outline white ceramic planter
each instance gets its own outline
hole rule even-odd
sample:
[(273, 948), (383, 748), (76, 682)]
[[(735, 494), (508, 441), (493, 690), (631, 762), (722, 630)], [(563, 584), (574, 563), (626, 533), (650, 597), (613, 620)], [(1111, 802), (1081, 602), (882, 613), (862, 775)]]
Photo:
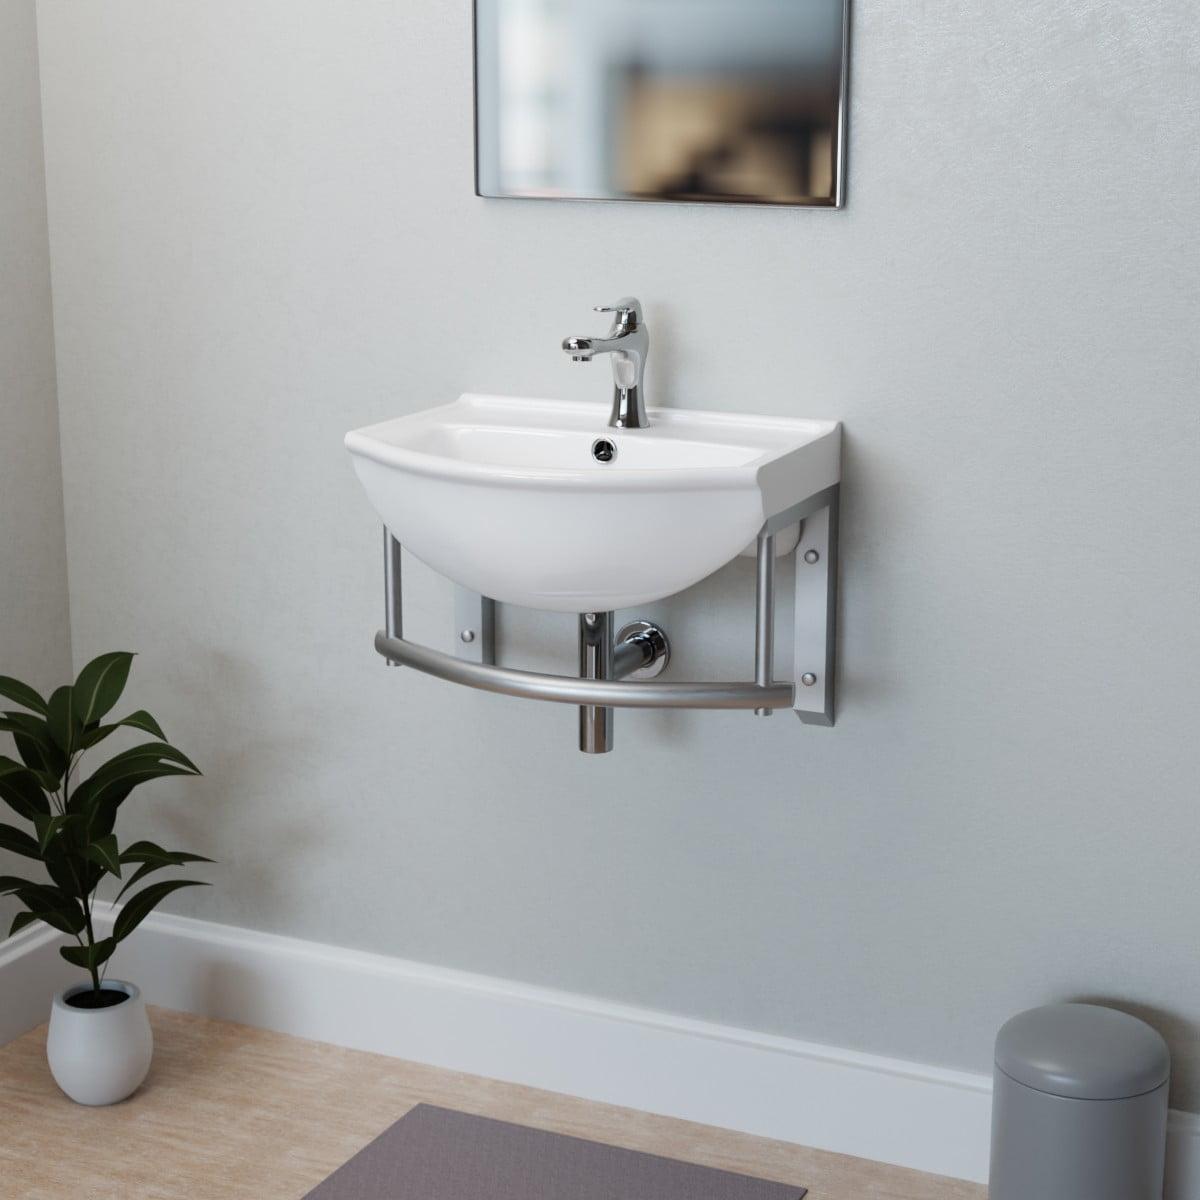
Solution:
[(83, 1105), (98, 1106), (113, 1104), (130, 1096), (143, 1082), (151, 1064), (153, 1039), (142, 995), (135, 985), (123, 981), (105, 980), (104, 989), (124, 992), (128, 999), (112, 1007), (100, 1009), (75, 1008), (66, 1002), (71, 996), (91, 990), (89, 984), (76, 985), (56, 995), (53, 1002), (48, 1034), (47, 1053), (51, 1073), (58, 1085), (70, 1098)]

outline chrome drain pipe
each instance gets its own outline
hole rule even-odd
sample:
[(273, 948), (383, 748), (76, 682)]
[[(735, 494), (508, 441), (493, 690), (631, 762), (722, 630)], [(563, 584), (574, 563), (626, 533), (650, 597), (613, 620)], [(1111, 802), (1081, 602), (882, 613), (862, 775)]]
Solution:
[[(620, 680), (631, 676), (649, 678), (658, 676), (669, 662), (670, 648), (666, 635), (658, 626), (646, 621), (635, 621), (619, 630), (614, 644), (612, 613), (583, 613), (580, 618), (580, 677), (586, 681)], [(580, 751), (590, 754), (607, 753), (613, 748), (613, 707), (586, 705), (579, 708)]]
[[(612, 612), (581, 614), (579, 630), (580, 660), (580, 677), (585, 680), (612, 680), (616, 654), (614, 644), (614, 616)], [(610, 707), (587, 705), (579, 708), (579, 748), (585, 754), (601, 754), (609, 752), (613, 749), (614, 710)]]

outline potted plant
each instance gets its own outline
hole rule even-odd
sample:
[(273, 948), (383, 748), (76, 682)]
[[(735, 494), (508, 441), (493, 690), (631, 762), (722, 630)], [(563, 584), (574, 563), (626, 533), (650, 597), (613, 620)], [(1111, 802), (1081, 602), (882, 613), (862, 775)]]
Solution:
[[(160, 777), (200, 774), (189, 758), (168, 743), (156, 720), (145, 710), (105, 723), (124, 690), (134, 655), (116, 651), (97, 658), (84, 667), (73, 685), (60, 686), (47, 700), (26, 683), (0, 675), (0, 695), (19, 708), (0, 714), (0, 731), (11, 733), (20, 762), (0, 754), (0, 797), (32, 830), (0, 823), (0, 848), (42, 863), (50, 879), (41, 881), (0, 875), (0, 895), (13, 895), (23, 907), (12, 923), (9, 936), (38, 920), (73, 937), (76, 943), (61, 947), (62, 958), (87, 972), (88, 982), (69, 987), (53, 998), (47, 1048), (50, 1067), (57, 1083), (74, 1101), (92, 1105), (112, 1104), (135, 1092), (149, 1070), (153, 1039), (139, 988), (130, 983), (104, 977), (115, 949), (168, 894), (198, 881), (176, 879), (151, 883), (133, 891), (147, 876), (162, 869), (211, 860), (141, 840), (122, 848), (113, 830), (120, 806), (138, 786)], [(111, 757), (86, 778), (77, 778), (82, 757), (123, 727), (149, 734), (153, 738)], [(124, 899), (107, 936), (98, 937), (93, 918), (97, 887), (108, 875), (123, 881), (117, 900)]]

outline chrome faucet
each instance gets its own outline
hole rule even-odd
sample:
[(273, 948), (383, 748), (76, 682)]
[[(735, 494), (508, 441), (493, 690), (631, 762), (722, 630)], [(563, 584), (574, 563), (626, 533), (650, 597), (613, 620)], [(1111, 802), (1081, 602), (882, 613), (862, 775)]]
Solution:
[(627, 297), (610, 306), (599, 306), (594, 311), (614, 314), (613, 326), (605, 338), (568, 337), (562, 342), (563, 349), (576, 362), (586, 362), (601, 354), (611, 354), (614, 383), (613, 407), (608, 424), (612, 428), (634, 429), (647, 427), (649, 423), (643, 395), (643, 380), (650, 341), (640, 302), (635, 298)]

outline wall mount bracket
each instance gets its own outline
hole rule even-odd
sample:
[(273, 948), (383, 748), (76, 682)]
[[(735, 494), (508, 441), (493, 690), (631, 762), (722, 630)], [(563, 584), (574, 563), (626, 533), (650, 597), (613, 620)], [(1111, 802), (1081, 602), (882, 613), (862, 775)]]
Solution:
[[(663, 682), (645, 677), (646, 669), (657, 667), (669, 652), (664, 635), (648, 622), (634, 622), (613, 642), (611, 613), (581, 615), (581, 678), (514, 669), (496, 664), (493, 600), (460, 588), (455, 595), (455, 654), (442, 652), (403, 638), (401, 544), (385, 529), (385, 627), (375, 635), (375, 648), (391, 666), (406, 666), (437, 678), (479, 690), (530, 699), (576, 705), (581, 707), (581, 748), (593, 753), (611, 749), (611, 710), (617, 708), (710, 709), (747, 710), (763, 715), (791, 708), (803, 723), (832, 726), (835, 718), (837, 567), (839, 486), (834, 486), (767, 520), (758, 537), (754, 681), (716, 682)], [(775, 680), (775, 536), (801, 522), (804, 526), (795, 552), (792, 681)], [(633, 650), (633, 638), (647, 639), (649, 630), (656, 630), (664, 644), (648, 657), (644, 643)]]

